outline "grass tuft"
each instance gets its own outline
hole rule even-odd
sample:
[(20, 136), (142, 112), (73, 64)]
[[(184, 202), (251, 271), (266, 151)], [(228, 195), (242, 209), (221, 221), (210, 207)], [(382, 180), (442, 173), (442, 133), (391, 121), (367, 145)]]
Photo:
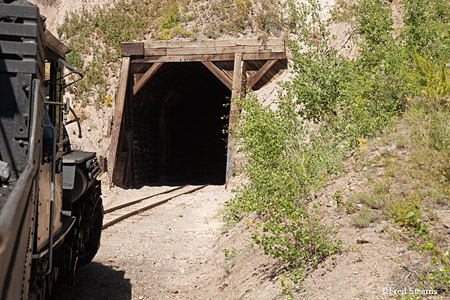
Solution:
[(370, 210), (366, 208), (363, 208), (358, 212), (356, 216), (352, 217), (352, 219), (356, 226), (361, 228), (365, 228), (369, 226), (372, 223), (379, 219), (379, 216)]

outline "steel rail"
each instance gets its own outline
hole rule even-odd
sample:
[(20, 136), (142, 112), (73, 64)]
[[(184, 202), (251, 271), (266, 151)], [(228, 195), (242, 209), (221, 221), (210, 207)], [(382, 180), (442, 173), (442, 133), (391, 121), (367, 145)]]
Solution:
[(188, 185), (183, 185), (166, 191), (157, 193), (146, 197), (142, 198), (123, 204), (104, 210), (104, 214), (107, 214), (126, 207), (139, 203), (143, 201), (160, 195), (167, 194), (174, 191), (181, 189), (187, 186)]
[[(103, 230), (123, 220), (140, 213), (156, 207), (168, 202), (169, 201), (180, 196), (190, 194), (194, 192), (204, 188), (208, 186), (209, 185), (204, 185), (197, 187), (190, 190), (167, 198), (143, 207), (137, 209), (125, 214), (118, 217), (112, 220), (105, 224), (103, 224), (102, 229)], [(158, 194), (141, 199), (133, 201), (131, 202), (135, 202), (134, 204), (138, 203), (146, 199), (156, 196)], [(185, 187), (185, 186), (170, 190), (173, 191)], [(128, 205), (124, 204), (122, 208), (130, 206), (131, 205)], [(160, 193), (160, 194), (164, 194), (170, 192), (168, 191), (164, 193)]]

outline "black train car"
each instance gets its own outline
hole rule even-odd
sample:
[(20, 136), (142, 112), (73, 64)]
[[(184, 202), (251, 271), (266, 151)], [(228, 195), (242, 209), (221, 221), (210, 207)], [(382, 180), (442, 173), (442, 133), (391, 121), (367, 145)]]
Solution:
[[(14, 1), (0, 0), (0, 299), (38, 299), (43, 300), (60, 274), (64, 273), (73, 281), (76, 267), (91, 262), (99, 247), (103, 215), (100, 182), (96, 179), (100, 171), (95, 152), (71, 151), (69, 139), (63, 123), (77, 122), (80, 130), (79, 121), (68, 104), (63, 102), (64, 88), (72, 83), (65, 83), (69, 79), (83, 77), (64, 60), (69, 49), (45, 29), (44, 22), (37, 7), (24, 0)], [(75, 119), (65, 122), (70, 110)]]

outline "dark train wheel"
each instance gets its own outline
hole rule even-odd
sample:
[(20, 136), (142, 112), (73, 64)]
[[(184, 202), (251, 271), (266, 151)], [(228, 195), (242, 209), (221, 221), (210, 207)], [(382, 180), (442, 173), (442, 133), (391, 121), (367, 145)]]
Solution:
[(84, 255), (78, 259), (78, 266), (83, 266), (87, 264), (92, 261), (96, 254), (100, 246), (101, 233), (102, 229), (103, 221), (103, 213), (104, 215), (102, 201), (100, 198), (99, 202), (96, 207), (93, 214), (93, 225), (89, 233), (89, 237), (88, 241), (84, 244)]
[(56, 266), (52, 271), (47, 277), (47, 293), (48, 295), (52, 295), (53, 287), (54, 283), (56, 282), (58, 277), (58, 272), (59, 270)]
[(52, 293), (53, 285), (53, 277), (52, 273), (46, 277), (47, 293), (49, 295), (53, 294)]
[(67, 274), (66, 281), (67, 279), (67, 284), (71, 286), (75, 286), (77, 281), (76, 276), (76, 270), (78, 261), (78, 257), (76, 256), (74, 256), (72, 262), (73, 264), (71, 268)]
[(39, 291), (39, 300), (45, 300), (46, 298), (46, 281), (44, 278), (41, 283), (41, 287)]

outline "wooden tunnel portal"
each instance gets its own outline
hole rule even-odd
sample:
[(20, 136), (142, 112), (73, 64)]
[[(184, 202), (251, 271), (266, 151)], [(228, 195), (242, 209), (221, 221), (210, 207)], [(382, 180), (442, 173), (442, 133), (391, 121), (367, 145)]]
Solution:
[(288, 67), (284, 42), (279, 39), (269, 39), (265, 41), (253, 40), (234, 40), (193, 42), (177, 41), (159, 41), (126, 43), (122, 44), (122, 64), (119, 87), (115, 105), (114, 119), (111, 131), (111, 141), (107, 163), (108, 172), (114, 185), (125, 187), (131, 187), (148, 184), (168, 183), (185, 184), (209, 181), (223, 184), (230, 175), (233, 167), (233, 150), (229, 143), (231, 139), (223, 130), (228, 126), (232, 126), (239, 108), (230, 103), (230, 98), (241, 97), (247, 89), (257, 90), (273, 80)]

